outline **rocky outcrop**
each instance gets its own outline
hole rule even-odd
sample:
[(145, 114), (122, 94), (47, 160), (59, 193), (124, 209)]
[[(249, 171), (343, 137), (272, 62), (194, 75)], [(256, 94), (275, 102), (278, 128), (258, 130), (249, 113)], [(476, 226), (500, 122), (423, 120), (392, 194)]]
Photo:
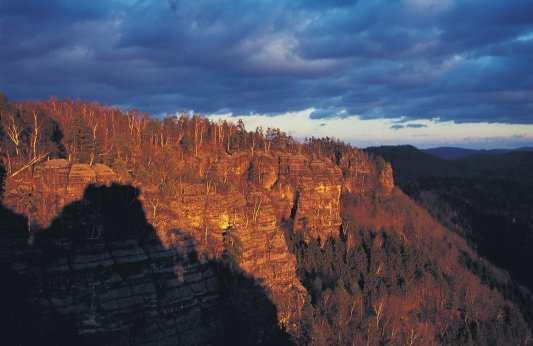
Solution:
[(65, 205), (81, 198), (86, 187), (92, 183), (105, 185), (118, 180), (118, 176), (107, 166), (100, 164), (91, 165), (85, 164), (72, 164), (64, 159), (53, 159), (36, 166), (33, 171), (6, 181), (6, 190), (4, 203), (14, 211), (27, 216), (36, 227), (46, 227), (54, 216), (58, 214)]
[[(258, 286), (275, 306), (277, 323), (295, 335), (308, 294), (296, 275), (296, 260), (287, 247), (283, 225), (290, 219), (295, 232), (305, 232), (304, 239), (325, 238), (338, 235), (341, 224), (341, 193), (363, 194), (379, 192), (386, 196), (393, 188), (391, 165), (379, 167), (361, 152), (354, 151), (354, 155), (343, 159), (337, 164), (324, 157), (319, 158), (304, 154), (255, 152), (195, 158), (183, 165), (197, 176), (180, 180), (172, 195), (162, 195), (159, 187), (126, 177), (120, 177), (105, 165), (70, 164), (67, 160), (50, 160), (36, 167), (32, 173), (7, 182), (5, 204), (46, 229), (51, 238), (43, 242), (56, 255), (45, 259), (40, 271), (23, 261), (18, 263), (20, 272), (28, 273), (39, 282), (35, 295), (46, 311), (59, 313), (73, 322), (78, 333), (84, 335), (134, 340), (133, 344), (175, 344), (177, 340), (185, 344), (217, 343), (211, 338), (220, 334), (223, 326), (215, 312), (223, 305), (222, 288), (216, 278), (218, 263), (223, 263), (255, 283), (242, 292), (243, 296), (253, 296)], [(100, 192), (91, 195), (86, 187), (94, 185), (111, 194), (113, 181), (130, 181), (140, 192), (137, 197), (121, 197), (102, 210), (106, 197)], [(143, 215), (136, 221), (101, 222), (102, 214), (108, 218), (121, 217), (120, 210), (110, 215), (118, 205), (132, 202), (140, 205), (124, 209), (122, 217), (129, 218), (128, 213)], [(133, 237), (139, 229), (152, 235), (147, 238)], [(252, 314), (249, 319), (258, 318)]]
[[(288, 250), (272, 198), (261, 188), (251, 188), (244, 193), (235, 189), (215, 192), (215, 188), (210, 188), (204, 184), (184, 184), (179, 198), (172, 201), (169, 208), (159, 211), (165, 220), (170, 220), (165, 229), (180, 229), (194, 239), (202, 253), (209, 258), (221, 258), (229, 251), (243, 272), (261, 282), (269, 296), (276, 305), (280, 324), (289, 329), (293, 328), (300, 315), (300, 310), (308, 296), (296, 275), (296, 262), (294, 256)], [(165, 244), (171, 246), (175, 239), (164, 230), (158, 231)], [(143, 197), (149, 199), (148, 195)]]
[[(165, 231), (171, 244), (164, 244), (145, 217), (138, 190), (130, 186), (112, 184), (108, 186), (92, 185), (86, 188), (82, 198), (65, 206), (49, 227), (38, 234), (35, 242), (29, 247), (18, 241), (20, 252), (14, 253), (15, 243), (11, 242), (11, 268), (32, 283), (28, 297), (40, 310), (40, 320), (32, 315), (30, 322), (54, 321), (57, 315), (69, 322), (69, 327), (88, 344), (129, 345), (183, 345), (233, 344), (235, 334), (229, 336), (225, 331), (235, 318), (224, 314), (245, 315), (254, 328), (244, 332), (255, 343), (263, 338), (276, 340), (281, 334), (274, 308), (257, 276), (269, 280), (265, 267), (270, 265), (285, 269), (283, 259), (273, 258), (270, 264), (266, 259), (241, 270), (238, 265), (231, 267), (221, 259), (213, 259), (203, 255), (196, 241), (186, 232), (175, 229)], [(236, 295), (245, 309), (233, 303), (228, 306), (228, 294)], [(242, 239), (248, 249), (256, 239)], [(245, 251), (244, 259), (251, 256)], [(62, 332), (67, 335), (67, 325)], [(254, 276), (246, 275), (249, 270)]]
[(394, 187), (393, 173), (391, 165), (378, 157), (369, 158), (368, 154), (360, 150), (352, 150), (341, 158), (338, 164), (342, 171), (343, 179), (343, 186), (346, 192), (356, 195), (380, 195), (386, 197), (390, 195)]
[(327, 160), (310, 159), (302, 155), (285, 155), (279, 157), (279, 176), (274, 197), (291, 207), (281, 212), (282, 217), (295, 219), (295, 229), (300, 230), (306, 229), (306, 238), (324, 238), (337, 233), (341, 223), (340, 216), (340, 197), (342, 189), (341, 171), (338, 167)]
[(390, 195), (393, 190), (394, 186), (394, 182), (393, 173), (392, 167), (390, 163), (386, 162), (387, 163), (384, 163), (381, 170), (379, 170), (378, 175), (378, 181), (381, 193), (385, 195)]

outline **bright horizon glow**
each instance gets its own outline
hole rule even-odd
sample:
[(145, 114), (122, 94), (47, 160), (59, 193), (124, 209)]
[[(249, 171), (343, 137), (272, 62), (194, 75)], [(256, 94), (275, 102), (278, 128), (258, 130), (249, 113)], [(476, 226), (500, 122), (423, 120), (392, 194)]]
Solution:
[(450, 146), (476, 149), (513, 148), (533, 145), (533, 125), (479, 122), (473, 123), (457, 123), (453, 121), (442, 121), (436, 119), (407, 120), (400, 118), (384, 119), (363, 119), (357, 115), (314, 119), (310, 117), (314, 110), (310, 108), (302, 111), (284, 113), (276, 115), (268, 115), (258, 114), (239, 116), (230, 113), (206, 115), (212, 121), (232, 121), (236, 122), (241, 118), (247, 130), (252, 131), (261, 126), (265, 130), (269, 127), (278, 128), (297, 139), (301, 140), (307, 137), (333, 137), (359, 147), (410, 144), (420, 148), (425, 148), (443, 146)]

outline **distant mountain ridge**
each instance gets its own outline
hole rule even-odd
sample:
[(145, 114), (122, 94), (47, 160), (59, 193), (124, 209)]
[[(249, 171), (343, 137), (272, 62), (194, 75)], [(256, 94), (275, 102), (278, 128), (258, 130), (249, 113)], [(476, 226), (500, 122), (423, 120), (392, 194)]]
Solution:
[(512, 152), (533, 151), (533, 147), (524, 147), (509, 149), (472, 149), (457, 147), (434, 147), (436, 148), (422, 149), (423, 153), (424, 152), (440, 158), (448, 160), (452, 160), (459, 159), (475, 155), (496, 155), (508, 153)]
[[(422, 150), (410, 145), (402, 145), (398, 146), (391, 146), (369, 147), (365, 149), (366, 152), (380, 156), (391, 163), (394, 169), (395, 180), (402, 183), (424, 178), (480, 178), (507, 179), (524, 182), (528, 184), (532, 184), (531, 173), (533, 169), (533, 152), (531, 148), (521, 148), (508, 151), (498, 150), (474, 151), (470, 155), (453, 159), (445, 159), (438, 155), (432, 154), (426, 150)], [(470, 149), (459, 149), (467, 151)]]
[(410, 181), (422, 177), (437, 176), (442, 177), (459, 176), (463, 174), (460, 166), (455, 162), (442, 159), (418, 149), (411, 145), (402, 145), (398, 146), (389, 146), (369, 147), (364, 150), (369, 153), (383, 157), (387, 161), (391, 163), (394, 169), (395, 179), (399, 182)]

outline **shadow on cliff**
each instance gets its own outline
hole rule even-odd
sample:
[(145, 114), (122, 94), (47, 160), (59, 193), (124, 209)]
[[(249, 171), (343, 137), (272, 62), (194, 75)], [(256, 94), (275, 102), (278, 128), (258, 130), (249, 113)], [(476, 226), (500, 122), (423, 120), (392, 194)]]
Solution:
[[(15, 213), (5, 207), (0, 202), (0, 276), (2, 280), (0, 287), (0, 323), (2, 327), (0, 336), (2, 344), (11, 345), (35, 345), (41, 343), (45, 340), (57, 340), (57, 345), (68, 345), (73, 336), (73, 330), (66, 319), (54, 315), (44, 316), (35, 301), (35, 290), (38, 286), (33, 275), (27, 275), (27, 265), (32, 265), (32, 254), (24, 252), (28, 247), (27, 220), (24, 216)], [(0, 163), (0, 200), (2, 202), (5, 173), (4, 167)]]
[[(37, 233), (33, 246), (29, 245), (25, 218), (0, 206), (2, 253), (1, 273), (3, 280), (0, 295), (2, 310), (3, 341), (9, 340), (18, 345), (50, 344), (59, 345), (133, 345), (142, 344), (165, 345), (187, 344), (246, 345), (258, 344), (277, 345), (290, 344), (289, 336), (277, 323), (276, 308), (258, 282), (243, 273), (238, 266), (227, 256), (220, 260), (210, 260), (198, 253), (194, 240), (179, 230), (170, 231), (180, 240), (175, 247), (167, 248), (161, 242), (152, 226), (147, 221), (139, 198), (139, 191), (131, 186), (113, 184), (109, 186), (90, 186), (86, 188), (83, 198), (64, 207), (49, 227)], [(121, 262), (116, 257), (127, 252), (138, 253), (137, 258), (125, 256)], [(112, 263), (107, 265), (103, 257), (109, 257)], [(100, 259), (99, 265), (90, 264)]]

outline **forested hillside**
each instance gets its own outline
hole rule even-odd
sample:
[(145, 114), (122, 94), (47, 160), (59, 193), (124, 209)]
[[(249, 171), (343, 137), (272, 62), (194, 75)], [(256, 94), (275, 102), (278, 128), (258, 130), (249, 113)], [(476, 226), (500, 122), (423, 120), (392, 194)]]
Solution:
[(461, 237), (445, 228), (395, 186), (391, 165), (381, 158), (332, 139), (309, 139), (301, 144), (277, 129), (246, 130), (242, 123), (212, 122), (199, 115), (169, 116), (163, 119), (88, 102), (52, 99), (41, 102), (10, 103), (1, 99), (0, 138), (3, 172), (3, 184), (0, 258), (3, 278), (10, 278), (1, 290), (8, 336), (23, 346), (37, 343), (97, 345), (255, 344), (372, 345), (525, 345), (530, 344), (533, 316), (531, 292), (513, 282), (509, 275), (478, 256)]
[(371, 147), (367, 151), (381, 155), (393, 165), (396, 180), (404, 191), (432, 213), (440, 222), (461, 235), (484, 256), (497, 265), (509, 271), (515, 279), (532, 290), (533, 286), (529, 265), (533, 260), (531, 249), (533, 242), (533, 152), (523, 149), (501, 153), (484, 154), (480, 153), (453, 160), (444, 160), (412, 147), (401, 146), (395, 147)]

